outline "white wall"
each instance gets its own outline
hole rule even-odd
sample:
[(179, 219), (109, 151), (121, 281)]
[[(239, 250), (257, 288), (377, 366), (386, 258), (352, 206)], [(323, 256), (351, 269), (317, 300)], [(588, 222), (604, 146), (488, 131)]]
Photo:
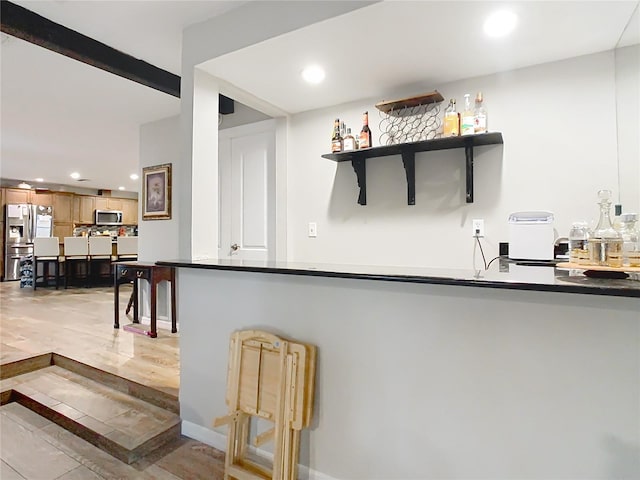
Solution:
[[(168, 163), (172, 163), (172, 171), (179, 170), (183, 162), (180, 155), (181, 138), (180, 133), (180, 122), (179, 115), (142, 125), (140, 129), (140, 169), (139, 174), (142, 179), (142, 171), (144, 167)], [(178, 237), (179, 215), (181, 200), (178, 189), (172, 188), (172, 218), (168, 220), (142, 220), (142, 196), (139, 203), (139, 260), (151, 262), (178, 258)]]
[[(142, 189), (140, 193), (139, 209), (138, 236), (139, 260), (147, 262), (179, 258), (178, 240), (179, 216), (181, 200), (178, 189), (172, 188), (172, 218), (167, 220), (142, 220)], [(140, 129), (140, 169), (139, 174), (142, 179), (142, 171), (144, 167), (168, 163), (172, 163), (172, 172), (179, 171), (184, 162), (180, 155), (181, 138), (180, 133), (180, 120), (179, 115), (142, 125)], [(163, 282), (158, 288), (158, 320), (163, 321), (169, 320), (168, 313), (170, 309), (170, 299), (167, 282)], [(150, 292), (148, 282), (141, 282), (142, 302), (142, 323), (148, 323), (150, 314)], [(162, 324), (161, 328), (171, 328), (167, 325)]]
[[(183, 43), (181, 77), (181, 129), (183, 136), (181, 156), (186, 160), (175, 173), (176, 188), (182, 199), (179, 209), (180, 214), (179, 245), (181, 258), (205, 255), (200, 251), (193, 251), (193, 243), (200, 245), (200, 239), (193, 239), (193, 218), (200, 207), (195, 199), (204, 196), (204, 191), (194, 191), (193, 176), (193, 164), (208, 161), (196, 151), (208, 151), (207, 145), (202, 146), (197, 144), (201, 135), (194, 135), (194, 86), (196, 82), (194, 73), (197, 65), (216, 57), (305, 26), (374, 3), (367, 1), (306, 1), (302, 2), (280, 1), (258, 1), (248, 3), (223, 15), (189, 27), (183, 31)], [(201, 180), (194, 186), (198, 189), (206, 189), (205, 180)], [(209, 180), (217, 186), (217, 177)], [(211, 232), (203, 232), (204, 238), (208, 238)]]
[(620, 165), (620, 200), (624, 212), (640, 212), (640, 58), (640, 44), (630, 47), (622, 48), (615, 50), (616, 69), (616, 86), (618, 129), (618, 150)]
[(187, 435), (206, 440), (212, 437), (211, 420), (227, 413), (225, 398), (229, 335), (236, 329), (263, 329), (318, 346), (315, 412), (311, 429), (303, 432), (300, 463), (331, 477), (344, 480), (403, 479), (476, 479), (499, 480), (524, 479), (628, 479), (640, 477), (640, 346), (639, 299), (569, 294), (238, 272), (180, 269), (181, 316), (190, 320), (181, 328), (181, 417), (189, 427)]
[[(571, 221), (597, 219), (597, 190), (608, 187), (617, 195), (614, 56), (611, 51), (443, 85), (426, 86), (421, 90), (389, 92), (389, 99), (425, 92), (437, 88), (446, 99), (455, 98), (462, 103), (464, 93), (483, 91), (489, 114), (489, 130), (503, 132), (504, 146), (488, 146), (475, 149), (475, 203), (465, 204), (464, 149), (419, 153), (416, 158), (416, 206), (407, 206), (405, 173), (400, 156), (367, 160), (367, 206), (357, 205), (357, 182), (350, 162), (336, 163), (320, 157), (329, 151), (329, 134), (335, 118), (340, 117), (355, 129), (360, 130), (362, 112), (368, 109), (376, 145), (379, 133), (379, 113), (373, 106), (380, 98), (294, 115), (290, 122), (288, 159), (289, 259), (294, 261), (437, 266), (471, 268), (474, 246), (471, 234), (471, 219), (485, 219), (486, 237), (483, 241), (487, 258), (497, 255), (499, 242), (508, 240), (508, 214), (522, 210), (549, 210), (556, 213), (556, 227), (560, 236), (567, 236)], [(318, 238), (306, 237), (308, 222), (318, 222)]]

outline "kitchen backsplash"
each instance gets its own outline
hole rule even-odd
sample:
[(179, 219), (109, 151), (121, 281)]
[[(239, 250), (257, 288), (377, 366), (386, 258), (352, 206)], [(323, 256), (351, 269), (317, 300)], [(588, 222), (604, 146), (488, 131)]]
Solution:
[(73, 236), (89, 236), (110, 235), (111, 237), (124, 236), (138, 236), (138, 229), (137, 225), (113, 226), (107, 226), (87, 225), (85, 226), (79, 226), (74, 228)]

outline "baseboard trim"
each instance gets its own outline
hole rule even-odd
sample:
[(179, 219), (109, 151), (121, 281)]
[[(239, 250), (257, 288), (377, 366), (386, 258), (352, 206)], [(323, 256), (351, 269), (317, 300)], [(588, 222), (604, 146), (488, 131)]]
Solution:
[[(172, 326), (170, 319), (166, 316), (158, 316), (156, 321), (156, 325), (158, 329), (165, 330), (171, 330)], [(141, 324), (146, 325), (150, 325), (150, 317), (145, 315), (140, 315), (139, 320)], [(176, 327), (179, 331), (179, 323), (177, 323)]]
[[(224, 452), (226, 451), (227, 441), (226, 435), (190, 422), (182, 420), (182, 435), (199, 441)], [(299, 480), (338, 480), (338, 479), (312, 469), (304, 465), (298, 465), (298, 476)], [(271, 457), (270, 453), (263, 450), (257, 450), (258, 454), (265, 457)]]
[(188, 421), (182, 420), (182, 433), (183, 435), (206, 444), (219, 450), (226, 452), (227, 442), (226, 436), (213, 430), (201, 426)]

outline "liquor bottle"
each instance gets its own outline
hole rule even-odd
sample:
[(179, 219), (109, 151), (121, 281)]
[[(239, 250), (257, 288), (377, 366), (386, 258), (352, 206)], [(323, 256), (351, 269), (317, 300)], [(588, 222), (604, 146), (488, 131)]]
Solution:
[(470, 94), (464, 94), (465, 101), (465, 105), (461, 117), (461, 135), (470, 135), (474, 134), (474, 113), (471, 107), (470, 100)]
[(363, 115), (363, 126), (361, 131), (359, 135), (359, 147), (360, 149), (364, 148), (368, 148), (372, 147), (372, 134), (368, 124), (368, 110)]
[(460, 121), (458, 112), (456, 110), (456, 99), (450, 99), (449, 107), (446, 107), (444, 120), (443, 135), (445, 137), (459, 136), (460, 132)]
[(487, 133), (488, 129), (487, 118), (487, 112), (486, 108), (483, 103), (483, 97), (482, 92), (478, 92), (475, 99), (474, 120), (474, 134)]
[(340, 133), (340, 122), (338, 118), (336, 118), (334, 124), (334, 131), (333, 136), (331, 142), (331, 152), (334, 153), (341, 152), (343, 148), (343, 139)]
[(349, 151), (354, 150), (357, 148), (355, 139), (351, 132), (351, 128), (347, 128), (347, 131), (343, 141), (343, 150), (345, 151)]

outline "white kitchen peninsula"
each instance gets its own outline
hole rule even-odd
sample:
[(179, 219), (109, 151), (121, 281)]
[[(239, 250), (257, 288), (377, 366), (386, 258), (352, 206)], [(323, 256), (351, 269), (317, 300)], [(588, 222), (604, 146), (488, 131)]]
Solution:
[(179, 267), (178, 287), (181, 327), (181, 376), (180, 399), (183, 433), (223, 448), (225, 431), (212, 429), (211, 420), (226, 413), (225, 396), (229, 335), (236, 329), (258, 328), (318, 345), (316, 412), (311, 429), (303, 434), (300, 463), (310, 468), (310, 478), (362, 479), (435, 478), (638, 478), (640, 474), (640, 282), (575, 278), (551, 267), (525, 267), (508, 272), (481, 273), (459, 270), (215, 261), (159, 262)]

